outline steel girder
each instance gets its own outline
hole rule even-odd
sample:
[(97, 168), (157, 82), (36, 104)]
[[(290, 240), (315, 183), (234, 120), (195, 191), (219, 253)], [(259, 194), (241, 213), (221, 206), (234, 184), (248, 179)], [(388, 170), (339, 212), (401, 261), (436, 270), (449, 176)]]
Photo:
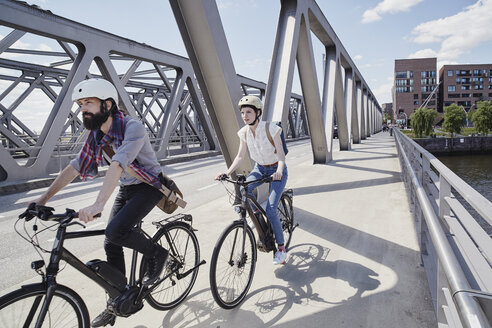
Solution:
[[(282, 0), (269, 78), (265, 95), (265, 106), (263, 118), (272, 121), (282, 121), (283, 126), (292, 126), (292, 98), (291, 94), (294, 70), (297, 61), (304, 103), (315, 163), (328, 163), (332, 158), (333, 119), (335, 112), (339, 131), (340, 145), (341, 150), (350, 150), (352, 142), (359, 142), (375, 130), (375, 113), (381, 109), (365, 81), (314, 0), (297, 1), (293, 0)], [(178, 0), (170, 0), (178, 24), (210, 112), (227, 163), (230, 164), (237, 148), (236, 132), (241, 124), (235, 105), (241, 95), (241, 87), (236, 75), (217, 7), (214, 1)], [(311, 32), (322, 42), (326, 50), (326, 62), (323, 83), (323, 98), (320, 95), (314, 59)], [(242, 167), (242, 171), (248, 171), (248, 167)]]
[[(115, 84), (119, 95), (120, 108), (143, 122), (155, 147), (159, 159), (176, 153), (216, 149), (216, 139), (198, 87), (190, 61), (186, 58), (179, 56), (71, 21), (18, 1), (0, 0), (0, 27), (8, 32), (0, 41), (0, 131), (2, 143), (0, 147), (0, 180), (11, 180), (41, 177), (57, 171), (77, 153), (85, 136), (78, 114), (80, 108), (72, 104), (70, 95), (74, 85), (85, 78), (102, 76)], [(44, 107), (50, 102), (47, 116), (40, 133), (35, 132), (17, 112), (26, 112), (26, 101), (41, 96)], [(31, 49), (28, 44), (33, 38), (37, 38), (60, 51)], [(29, 108), (26, 115), (33, 115), (38, 108)]]

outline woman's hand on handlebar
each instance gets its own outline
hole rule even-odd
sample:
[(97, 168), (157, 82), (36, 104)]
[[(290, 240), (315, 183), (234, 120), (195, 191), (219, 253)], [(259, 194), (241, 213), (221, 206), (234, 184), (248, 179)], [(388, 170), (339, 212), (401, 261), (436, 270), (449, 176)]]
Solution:
[(103, 209), (104, 208), (97, 204), (92, 205), (79, 210), (79, 219), (85, 223), (87, 223), (91, 221), (97, 219), (95, 218), (100, 217), (100, 214), (98, 217), (98, 214), (102, 212)]
[(271, 179), (275, 181), (277, 180), (281, 180), (283, 175), (282, 176), (282, 172), (276, 171), (271, 177), (273, 178)]
[(215, 180), (219, 180), (219, 181), (223, 180), (229, 176), (225, 173), (219, 173), (215, 178)]

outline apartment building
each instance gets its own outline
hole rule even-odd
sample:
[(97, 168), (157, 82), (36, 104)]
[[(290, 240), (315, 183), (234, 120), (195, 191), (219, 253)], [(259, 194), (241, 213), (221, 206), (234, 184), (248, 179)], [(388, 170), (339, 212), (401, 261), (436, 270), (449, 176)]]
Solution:
[(395, 120), (404, 120), (408, 121), (412, 113), (421, 106), (437, 110), (437, 58), (424, 58), (420, 59), (396, 59), (395, 62), (393, 96), (393, 108)]
[(475, 108), (477, 101), (492, 100), (492, 64), (458, 64), (456, 65), (444, 65), (439, 71), (439, 78), (440, 84), (439, 89), (438, 108), (442, 111), (444, 107), (448, 106), (454, 103), (464, 108), (467, 112)]

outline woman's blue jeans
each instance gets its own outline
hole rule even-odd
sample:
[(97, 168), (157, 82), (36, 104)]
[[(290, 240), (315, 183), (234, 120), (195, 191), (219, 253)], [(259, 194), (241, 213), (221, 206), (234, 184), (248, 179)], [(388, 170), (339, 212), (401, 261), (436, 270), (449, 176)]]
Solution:
[[(281, 223), (277, 213), (277, 207), (286, 184), (288, 176), (287, 167), (284, 166), (282, 178), (281, 180), (272, 181), (270, 185), (270, 190), (268, 200), (266, 206), (266, 214), (268, 219), (272, 226), (276, 241), (278, 245), (284, 245), (284, 239)], [(276, 165), (268, 167), (257, 164), (255, 166), (248, 176), (246, 181), (250, 181), (259, 179), (265, 176), (270, 176), (274, 174), (279, 166)], [(253, 190), (263, 183), (259, 182), (248, 185), (248, 193), (254, 197)], [(254, 210), (255, 206), (251, 204)]]

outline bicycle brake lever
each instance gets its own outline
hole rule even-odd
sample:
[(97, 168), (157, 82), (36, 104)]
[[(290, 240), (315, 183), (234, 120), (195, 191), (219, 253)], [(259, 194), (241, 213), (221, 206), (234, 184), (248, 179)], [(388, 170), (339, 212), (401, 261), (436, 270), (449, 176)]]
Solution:
[(79, 225), (83, 227), (85, 230), (86, 226), (85, 225), (77, 221), (73, 221), (67, 225), (67, 227), (73, 225)]

